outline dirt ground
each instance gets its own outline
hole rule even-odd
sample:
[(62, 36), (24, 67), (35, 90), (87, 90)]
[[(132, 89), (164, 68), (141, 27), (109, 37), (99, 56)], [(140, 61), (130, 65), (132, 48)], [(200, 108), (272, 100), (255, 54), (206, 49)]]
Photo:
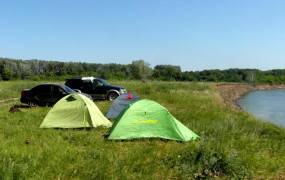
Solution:
[(256, 85), (237, 83), (217, 83), (215, 87), (217, 89), (225, 104), (230, 106), (238, 110), (241, 110), (237, 103), (237, 100), (241, 98), (248, 93), (255, 90), (262, 90), (281, 89), (285, 89), (285, 84), (281, 85), (276, 85), (262, 84)]

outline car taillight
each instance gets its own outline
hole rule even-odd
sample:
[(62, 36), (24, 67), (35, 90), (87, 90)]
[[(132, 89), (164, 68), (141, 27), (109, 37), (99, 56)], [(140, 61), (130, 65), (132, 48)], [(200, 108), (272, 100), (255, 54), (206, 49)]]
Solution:
[(22, 91), (21, 94), (22, 97), (26, 95), (28, 93), (26, 91)]

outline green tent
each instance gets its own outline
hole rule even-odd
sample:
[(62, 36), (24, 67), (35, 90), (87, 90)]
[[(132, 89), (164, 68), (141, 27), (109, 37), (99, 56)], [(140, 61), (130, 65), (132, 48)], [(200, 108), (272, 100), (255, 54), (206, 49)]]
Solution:
[(149, 100), (139, 100), (132, 104), (122, 113), (120, 117), (116, 119), (110, 131), (108, 139), (126, 139), (149, 138), (163, 138), (172, 140), (183, 141), (195, 140), (198, 136), (193, 132), (181, 123), (174, 117), (170, 114), (168, 110), (159, 104), (153, 101)]
[(110, 127), (112, 123), (107, 119), (104, 116), (98, 108), (93, 101), (84, 95), (80, 94), (71, 94), (64, 97), (58, 101), (48, 113), (39, 128), (79, 128), (92, 127), (103, 126)]

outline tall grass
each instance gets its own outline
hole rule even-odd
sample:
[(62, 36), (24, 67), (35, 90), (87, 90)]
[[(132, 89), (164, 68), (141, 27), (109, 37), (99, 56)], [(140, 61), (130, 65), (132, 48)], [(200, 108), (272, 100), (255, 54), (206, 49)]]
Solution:
[[(199, 140), (185, 143), (158, 140), (110, 141), (103, 139), (108, 130), (103, 128), (88, 130), (39, 129), (40, 123), (50, 108), (35, 108), (13, 113), (8, 112), (10, 105), (0, 104), (0, 179), (10, 178), (19, 179), (25, 178), (42, 179), (134, 179), (142, 178), (151, 179), (187, 178), (191, 179), (198, 178), (249, 178), (253, 177), (276, 178), (285, 174), (285, 130), (274, 125), (259, 121), (246, 113), (238, 112), (227, 107), (223, 104), (216, 91), (212, 88), (212, 84), (205, 83), (151, 82), (143, 83), (136, 81), (112, 82), (124, 86), (130, 90), (134, 91), (142, 97), (154, 100), (165, 106), (174, 116), (200, 136)], [(31, 87), (38, 83), (29, 81), (0, 82), (0, 89), (6, 89), (0, 93), (1, 100), (7, 97), (18, 97), (21, 89)], [(111, 103), (104, 101), (95, 101), (97, 105), (105, 114)]]

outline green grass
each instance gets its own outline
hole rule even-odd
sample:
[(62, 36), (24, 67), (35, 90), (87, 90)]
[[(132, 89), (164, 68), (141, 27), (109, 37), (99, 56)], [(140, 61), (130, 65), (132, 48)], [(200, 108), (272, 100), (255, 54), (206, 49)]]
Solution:
[[(144, 83), (136, 81), (113, 82), (122, 85), (133, 91), (137, 92), (141, 97), (155, 100), (164, 106), (178, 119), (201, 137), (199, 140), (185, 143), (157, 140), (109, 141), (102, 137), (107, 133), (107, 129), (102, 128), (87, 130), (38, 129), (49, 108), (40, 108), (26, 109), (21, 112), (8, 113), (10, 105), (17, 102), (0, 103), (0, 179), (105, 179), (143, 179), (166, 179), (175, 178), (179, 179), (210, 178), (253, 178), (276, 178), (285, 175), (285, 130), (271, 124), (258, 121), (246, 113), (234, 111), (224, 105), (214, 89), (213, 84), (205, 83), (152, 82)], [(0, 100), (19, 96), (21, 89), (31, 87), (40, 82), (24, 81), (15, 81), (11, 82), (0, 82)], [(111, 103), (104, 101), (96, 101), (97, 105), (105, 114)]]

